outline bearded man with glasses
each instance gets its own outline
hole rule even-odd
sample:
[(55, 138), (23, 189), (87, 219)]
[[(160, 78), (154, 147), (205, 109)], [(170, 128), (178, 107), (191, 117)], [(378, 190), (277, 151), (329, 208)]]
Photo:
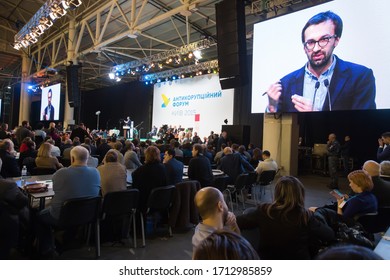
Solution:
[(290, 112), (348, 110), (376, 109), (375, 98), (376, 91), (375, 80), (372, 70), (364, 66), (342, 60), (332, 53), (340, 41), (343, 28), (343, 23), (340, 17), (331, 11), (327, 11), (318, 14), (314, 16), (307, 22), (302, 31), (301, 37), (304, 51), (307, 56), (308, 61), (305, 66), (287, 75), (280, 80), (270, 86), (266, 93), (269, 98), (269, 102), (266, 112)]

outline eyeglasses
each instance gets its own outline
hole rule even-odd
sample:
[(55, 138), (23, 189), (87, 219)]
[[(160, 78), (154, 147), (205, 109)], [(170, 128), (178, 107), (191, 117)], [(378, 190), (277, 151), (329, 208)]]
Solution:
[(304, 47), (308, 50), (310, 50), (310, 51), (314, 49), (316, 44), (318, 43), (318, 45), (322, 48), (326, 46), (329, 42), (329, 40), (333, 38), (337, 38), (337, 35), (332, 35), (334, 36), (326, 36), (317, 41), (315, 40), (310, 40), (304, 43)]

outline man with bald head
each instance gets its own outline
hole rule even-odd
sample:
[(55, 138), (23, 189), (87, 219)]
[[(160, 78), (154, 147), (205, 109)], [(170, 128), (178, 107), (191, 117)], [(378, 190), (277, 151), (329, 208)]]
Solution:
[(336, 140), (336, 136), (334, 133), (330, 133), (328, 137), (327, 148), (328, 163), (329, 169), (329, 175), (331, 179), (331, 183), (327, 186), (332, 189), (338, 189), (338, 178), (337, 169), (339, 161), (340, 145), (338, 141)]
[(88, 150), (80, 146), (76, 146), (70, 151), (71, 163), (70, 167), (60, 169), (54, 174), (52, 179), (53, 183), (53, 189), (55, 193), (51, 203), (50, 207), (43, 210), (39, 213), (38, 235), (40, 248), (39, 249), (40, 253), (45, 256), (52, 254), (55, 249), (52, 237), (51, 226), (57, 224), (60, 216), (61, 206), (66, 200), (84, 197), (95, 197), (99, 195), (100, 187), (100, 176), (98, 170), (92, 167), (88, 167), (87, 163), (89, 156)]
[(240, 233), (239, 229), (236, 222), (236, 219), (233, 213), (228, 211), (228, 208), (225, 201), (222, 193), (217, 189), (213, 187), (205, 187), (198, 191), (194, 199), (195, 204), (197, 208), (202, 219), (202, 221), (196, 226), (194, 236), (193, 234), (192, 241), (193, 249), (201, 243), (201, 241), (207, 237), (216, 230), (226, 228), (236, 232), (236, 233)]
[(362, 169), (364, 170), (371, 176), (374, 186), (373, 190), (371, 192), (376, 196), (378, 203), (378, 208), (389, 207), (390, 207), (390, 182), (382, 179), (380, 176), (381, 172), (381, 165), (376, 162), (372, 160), (370, 160), (365, 162)]

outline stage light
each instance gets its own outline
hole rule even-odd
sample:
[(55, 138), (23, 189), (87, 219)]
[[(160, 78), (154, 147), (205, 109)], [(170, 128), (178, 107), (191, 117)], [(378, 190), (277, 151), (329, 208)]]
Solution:
[(52, 20), (55, 20), (63, 16), (67, 13), (65, 9), (62, 8), (56, 3), (52, 5), (51, 9), (51, 13), (49, 15)]
[(115, 79), (115, 73), (111, 72), (109, 74), (109, 78), (111, 79)]
[(198, 60), (202, 58), (202, 54), (200, 50), (196, 50), (193, 52), (193, 56), (194, 55), (197, 60), (198, 58)]
[(116, 77), (116, 82), (120, 82), (121, 80), (121, 78), (120, 77)]
[(188, 58), (192, 59), (191, 58), (193, 57), (193, 53), (191, 51), (188, 55)]
[(29, 90), (33, 89), (33, 87), (34, 86), (30, 85), (28, 87)]

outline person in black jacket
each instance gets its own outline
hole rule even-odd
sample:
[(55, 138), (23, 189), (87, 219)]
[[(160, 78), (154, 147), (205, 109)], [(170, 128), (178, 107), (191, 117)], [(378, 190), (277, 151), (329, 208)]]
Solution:
[(3, 178), (13, 177), (17, 177), (21, 175), (19, 166), (14, 154), (15, 153), (14, 149), (14, 145), (12, 141), (9, 139), (4, 139), (1, 144), (0, 147), (0, 157), (2, 161), (2, 166), (1, 173), (0, 173)]
[(183, 163), (175, 159), (175, 150), (173, 149), (167, 149), (164, 154), (164, 158), (163, 162), (167, 172), (168, 185), (174, 185), (177, 183), (182, 182), (183, 178)]
[(256, 249), (261, 259), (282, 259), (286, 260), (301, 259), (309, 259), (314, 257), (318, 253), (313, 246), (312, 240), (333, 241), (335, 237), (333, 229), (326, 224), (323, 220), (317, 218), (315, 214), (308, 210), (304, 206), (304, 200), (305, 192), (303, 184), (297, 178), (290, 176), (284, 176), (279, 179), (275, 186), (274, 201), (270, 203), (264, 203), (237, 217), (237, 223), (242, 233), (246, 229), (259, 228), (259, 245)]
[(210, 186), (212, 184), (213, 180), (213, 176), (211, 166), (209, 159), (204, 156), (203, 153), (203, 148), (201, 144), (195, 144), (194, 146), (193, 144), (192, 154), (193, 158), (190, 160), (188, 168), (188, 175), (189, 179), (199, 181), (202, 187)]
[(26, 195), (19, 189), (15, 182), (10, 180), (0, 179), (0, 251), (0, 259), (8, 259), (9, 257), (10, 250), (17, 247), (18, 243), (20, 228), (20, 224), (27, 221), (28, 213), (27, 205), (28, 203), (28, 199)]
[(139, 189), (140, 193), (139, 203), (138, 206), (141, 211), (145, 211), (148, 198), (152, 189), (159, 187), (166, 186), (167, 184), (167, 172), (165, 166), (161, 163), (160, 158), (160, 150), (155, 146), (149, 146), (145, 151), (145, 164), (136, 169), (132, 174), (133, 184), (134, 187)]

